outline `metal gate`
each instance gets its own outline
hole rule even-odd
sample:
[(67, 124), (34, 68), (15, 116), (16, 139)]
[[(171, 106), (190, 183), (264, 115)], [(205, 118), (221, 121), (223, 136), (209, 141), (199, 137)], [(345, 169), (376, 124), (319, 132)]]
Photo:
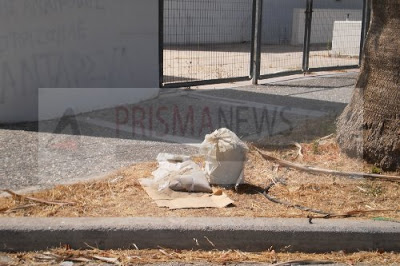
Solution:
[(253, 11), (253, 0), (160, 0), (160, 14), (163, 18), (161, 27), (162, 31), (162, 43), (163, 47), (160, 54), (162, 70), (162, 82), (164, 87), (173, 86), (189, 86), (198, 84), (217, 83), (249, 79), (252, 45)]
[(277, 76), (314, 71), (331, 70), (337, 69), (356, 68), (361, 64), (361, 54), (370, 16), (370, 0), (329, 1), (321, 0), (259, 0), (263, 2), (262, 13), (262, 19), (260, 24), (261, 32), (261, 44), (257, 53), (260, 53), (260, 69), (257, 69), (257, 80)]
[(354, 68), (360, 65), (360, 57), (370, 18), (370, 0), (327, 1), (321, 0), (160, 0), (160, 78), (162, 87), (178, 87), (253, 79), (255, 85), (259, 79), (280, 75), (330, 69)]

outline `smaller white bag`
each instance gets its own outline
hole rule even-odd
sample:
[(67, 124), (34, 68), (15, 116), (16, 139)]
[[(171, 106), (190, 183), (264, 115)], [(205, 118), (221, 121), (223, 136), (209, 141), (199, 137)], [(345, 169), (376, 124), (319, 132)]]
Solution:
[(215, 131), (211, 134), (206, 135), (204, 140), (200, 148), (200, 153), (206, 156), (205, 170), (210, 184), (223, 185), (237, 185), (244, 182), (244, 178), (243, 171), (248, 149), (247, 145), (239, 139), (235, 133), (226, 128), (222, 128)]
[(191, 174), (184, 175), (180, 175), (175, 178), (169, 182), (169, 188), (175, 191), (192, 192), (201, 192), (210, 193), (213, 191), (212, 190), (209, 183), (208, 182), (205, 174), (202, 170), (198, 169), (199, 170), (194, 170), (189, 173)]
[(212, 190), (205, 174), (200, 167), (187, 156), (176, 155), (163, 153), (160, 153), (157, 158), (159, 165), (158, 169), (153, 172), (153, 179), (142, 179), (141, 184), (148, 187), (154, 187), (161, 191), (168, 188), (176, 191), (193, 192), (202, 192), (211, 193)]

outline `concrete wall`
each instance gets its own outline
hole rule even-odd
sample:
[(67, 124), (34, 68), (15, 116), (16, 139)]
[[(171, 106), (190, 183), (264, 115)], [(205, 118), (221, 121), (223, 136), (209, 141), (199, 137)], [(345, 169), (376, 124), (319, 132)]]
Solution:
[[(264, 0), (263, 25), (262, 34), (263, 32), (263, 43), (270, 44), (277, 44), (286, 42), (289, 43), (292, 38), (292, 26), (294, 23), (293, 18), (294, 8), (300, 8), (305, 9), (306, 5), (306, 0)], [(355, 9), (361, 12), (363, 4), (363, 0), (342, 0), (338, 1), (334, 0), (314, 0), (314, 9), (332, 9), (333, 12), (343, 9)], [(296, 21), (296, 25), (304, 25), (304, 20), (300, 21)]]
[(238, 1), (226, 0), (205, 0), (197, 1), (175, 0), (166, 0), (164, 3), (164, 42), (167, 44), (196, 44), (219, 43), (237, 43), (251, 40), (252, 10), (252, 0), (242, 0)]
[[(52, 94), (58, 97), (56, 101), (62, 99), (62, 93), (68, 93), (68, 89), (50, 89), (54, 88), (143, 88), (126, 92), (130, 101), (135, 100), (134, 93), (138, 93), (137, 100), (153, 97), (158, 94), (158, 0), (152, 0), (44, 0), (1, 0), (0, 5), (0, 123), (33, 120), (38, 119), (38, 88), (50, 88), (43, 91), (49, 102)], [(110, 97), (100, 106), (93, 107), (90, 102), (82, 102), (82, 111), (105, 107), (111, 107), (117, 104), (124, 104), (124, 97)]]
[[(353, 9), (314, 9), (313, 14), (312, 21), (311, 34), (311, 38), (310, 42), (316, 44), (326, 44), (328, 45), (332, 42), (334, 21), (342, 21), (347, 19), (350, 21), (362, 21), (362, 11)], [(293, 14), (293, 22), (291, 42), (292, 45), (302, 45), (304, 41), (304, 33), (305, 27), (304, 23), (305, 19), (305, 9), (294, 9)], [(346, 31), (342, 33), (347, 34)]]
[[(196, 1), (174, 0), (166, 0), (164, 16), (165, 16), (165, 43), (170, 44), (224, 43), (250, 41), (251, 39), (251, 20), (252, 0), (208, 0)], [(264, 0), (263, 5), (263, 20), (262, 31), (263, 43), (270, 44), (277, 44), (286, 42), (290, 42), (292, 34), (293, 12), (295, 8), (305, 8), (306, 4), (306, 0)], [(319, 9), (362, 9), (362, 0), (314, 0), (314, 8)]]
[(332, 43), (332, 49), (331, 54), (337, 56), (358, 56), (360, 52), (361, 31), (362, 27), (362, 21), (335, 21), (334, 23)]

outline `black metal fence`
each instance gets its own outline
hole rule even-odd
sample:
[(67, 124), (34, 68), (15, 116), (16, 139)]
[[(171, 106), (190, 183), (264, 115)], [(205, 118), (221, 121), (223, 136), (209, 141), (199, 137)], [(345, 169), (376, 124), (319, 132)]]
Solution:
[(248, 79), (249, 73), (252, 34), (253, 0), (165, 0), (163, 16), (163, 84), (182, 84), (205, 83), (209, 81), (214, 81), (232, 79)]
[(300, 72), (357, 67), (360, 63), (360, 56), (369, 22), (370, 0), (327, 1), (322, 0), (160, 0), (160, 73), (161, 85), (165, 87), (177, 87), (252, 79), (255, 84), (260, 79), (296, 72)]
[(311, 69), (348, 66), (357, 66), (359, 62), (360, 45), (362, 28), (362, 10), (336, 10), (319, 8), (318, 6), (322, 1), (315, 1), (313, 9), (311, 28), (311, 37), (309, 57), (309, 68)]
[[(261, 54), (260, 74), (259, 78), (264, 78), (282, 73), (295, 72), (300, 72), (302, 69), (304, 33), (298, 31), (302, 30), (299, 26), (296, 20), (301, 19), (297, 17), (299, 12), (296, 11), (301, 7), (306, 7), (306, 0), (286, 0), (282, 8), (282, 0), (265, 0), (263, 3), (263, 13), (260, 27), (262, 30), (260, 54)], [(304, 28), (304, 17), (301, 24)], [(305, 10), (301, 10), (302, 16)]]

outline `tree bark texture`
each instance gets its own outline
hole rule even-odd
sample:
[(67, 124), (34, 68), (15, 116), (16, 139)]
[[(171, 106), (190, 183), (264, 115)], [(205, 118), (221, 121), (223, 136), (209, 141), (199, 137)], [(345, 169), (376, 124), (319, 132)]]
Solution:
[(362, 157), (368, 162), (372, 163), (386, 170), (400, 170), (400, 164), (400, 0), (372, 0), (372, 19), (365, 45), (361, 69), (351, 101), (339, 118), (337, 124), (337, 140), (343, 151), (352, 156)]

